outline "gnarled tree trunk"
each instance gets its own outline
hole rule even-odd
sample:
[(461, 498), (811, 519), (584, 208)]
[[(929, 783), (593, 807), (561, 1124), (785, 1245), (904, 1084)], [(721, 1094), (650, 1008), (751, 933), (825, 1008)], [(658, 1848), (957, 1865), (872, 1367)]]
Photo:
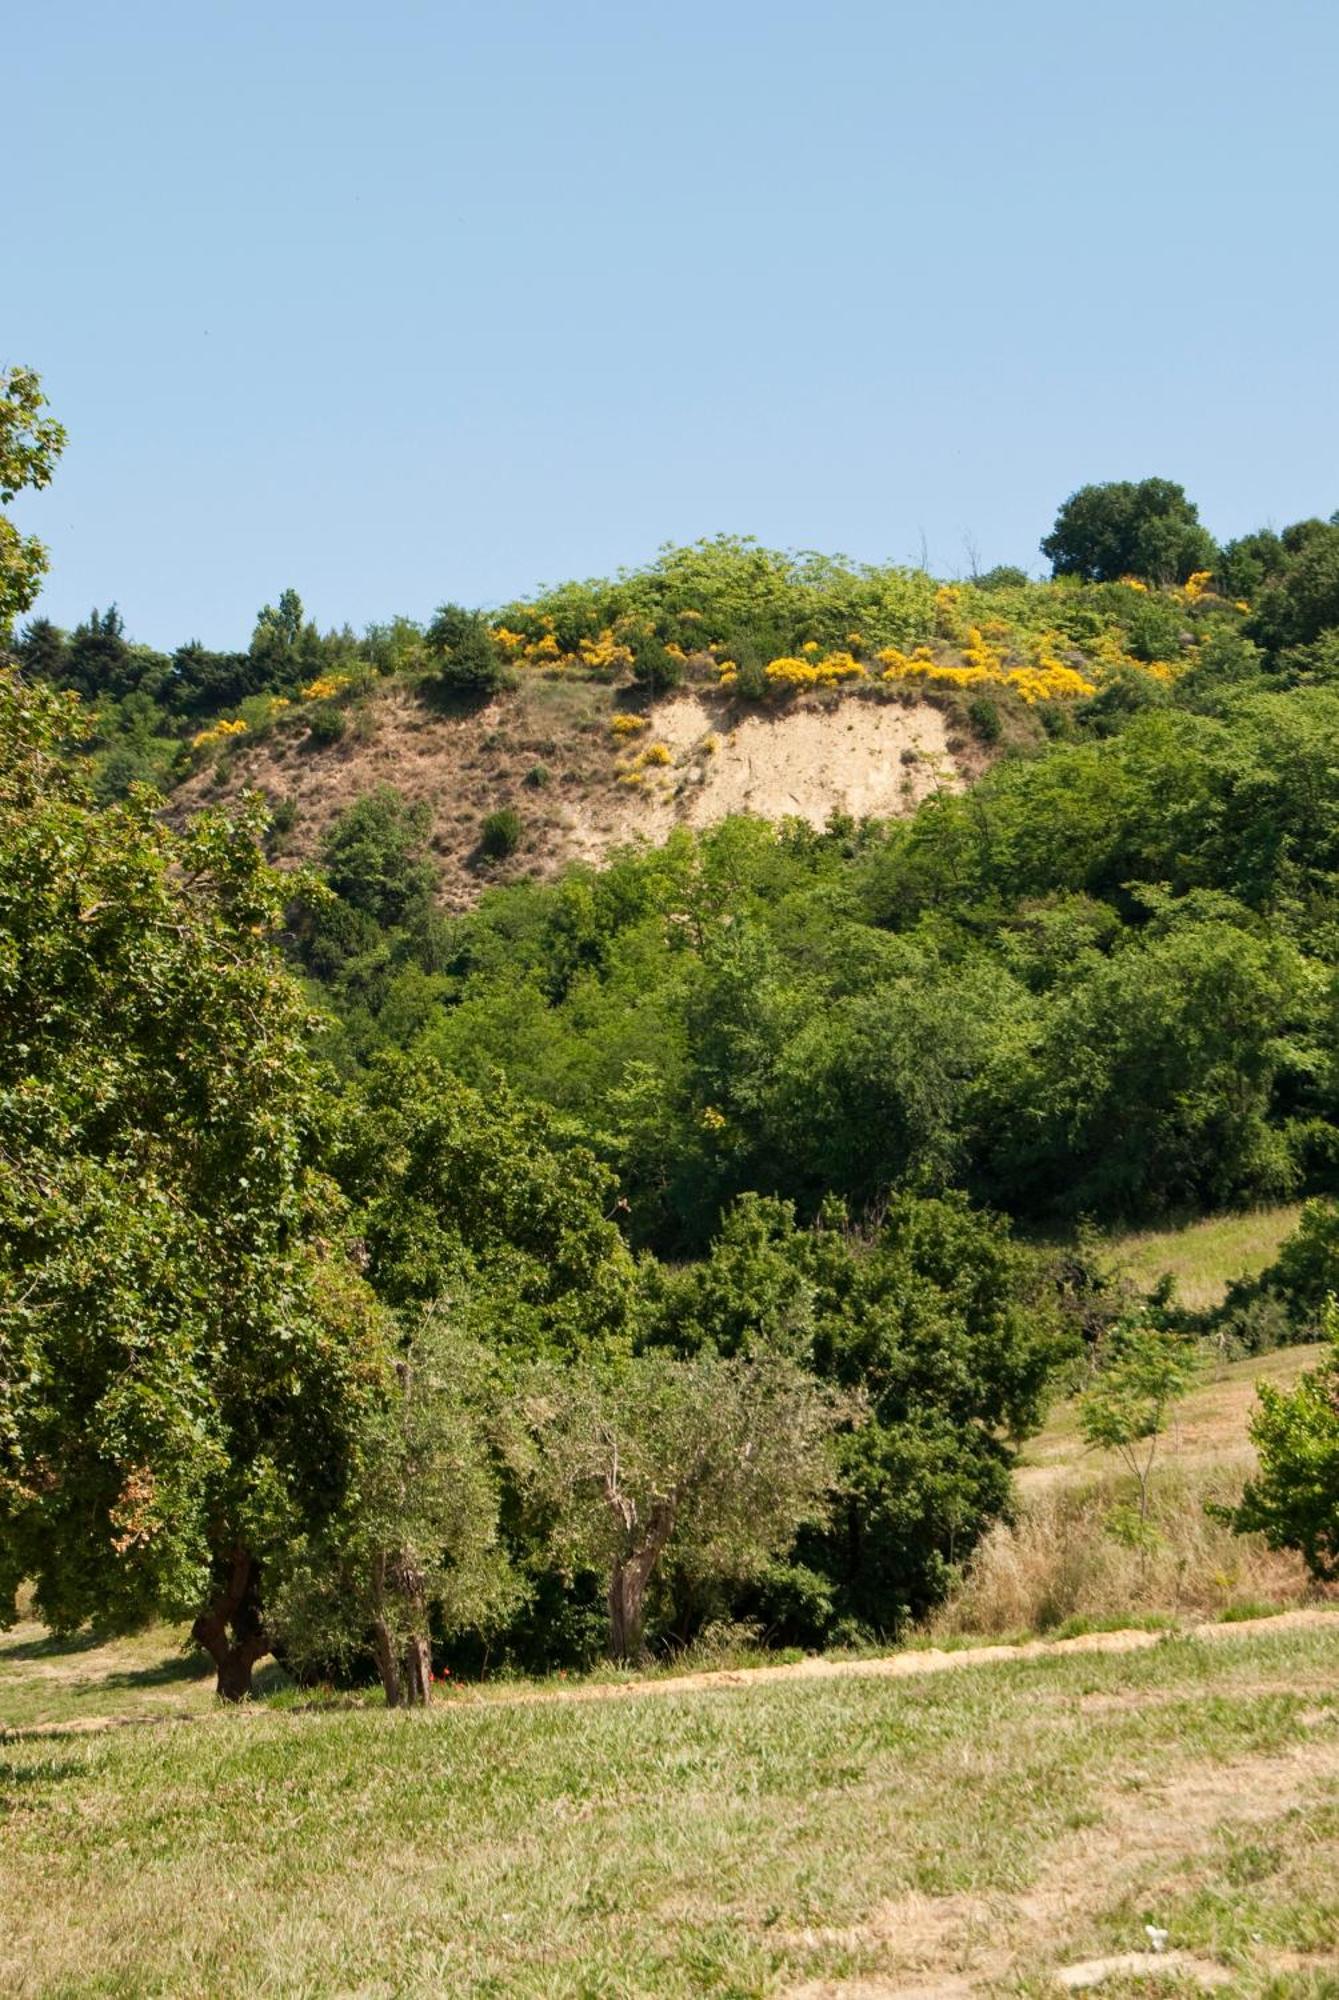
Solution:
[[(670, 1499), (655, 1502), (644, 1535), (631, 1552), (614, 1560), (608, 1592), (610, 1624), (609, 1653), (619, 1663), (641, 1659), (644, 1649), (644, 1610), (647, 1585), (671, 1533), (674, 1521), (674, 1505)], [(628, 1530), (630, 1539), (636, 1541), (636, 1508), (628, 1499), (617, 1500), (607, 1487), (606, 1493)]]
[(231, 1551), (226, 1582), (209, 1607), (195, 1619), (191, 1635), (215, 1662), (217, 1693), (221, 1699), (235, 1703), (251, 1697), (252, 1673), (256, 1662), (271, 1651), (270, 1639), (265, 1629), (259, 1594), (259, 1566), (244, 1548)]

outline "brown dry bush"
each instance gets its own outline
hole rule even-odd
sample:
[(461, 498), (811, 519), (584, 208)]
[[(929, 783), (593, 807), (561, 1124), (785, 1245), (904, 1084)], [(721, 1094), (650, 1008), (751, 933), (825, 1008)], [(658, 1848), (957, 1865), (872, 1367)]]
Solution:
[(1205, 1511), (1209, 1503), (1231, 1504), (1240, 1496), (1241, 1476), (1215, 1468), (1155, 1472), (1150, 1507), (1150, 1545), (1136, 1546), (1118, 1531), (1131, 1506), (1132, 1481), (1114, 1474), (1047, 1485), (1023, 1496), (1015, 1522), (997, 1524), (983, 1540), (962, 1583), (933, 1622), (936, 1633), (998, 1636), (1054, 1629), (1070, 1621), (1115, 1622), (1151, 1618), (1215, 1618), (1237, 1610), (1291, 1606), (1316, 1595), (1302, 1561), (1291, 1553), (1270, 1551), (1260, 1536), (1239, 1536)]

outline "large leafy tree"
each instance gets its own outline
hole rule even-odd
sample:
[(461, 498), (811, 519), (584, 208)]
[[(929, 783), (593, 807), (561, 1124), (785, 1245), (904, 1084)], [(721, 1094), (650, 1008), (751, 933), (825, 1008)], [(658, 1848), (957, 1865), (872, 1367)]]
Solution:
[(201, 814), (183, 834), (166, 828), (147, 792), (100, 811), (65, 746), (82, 728), (77, 701), (4, 674), (0, 692), (0, 1617), (24, 1578), (34, 1580), (39, 1613), (58, 1630), (90, 1620), (125, 1629), (153, 1615), (187, 1617), (217, 1663), (221, 1693), (241, 1696), (270, 1641), (265, 1616), (266, 1567), (340, 1503), (352, 1477), (358, 1408), (385, 1388), (389, 1360), (380, 1309), (340, 1252), (340, 1201), (313, 1166), (322, 1100), (305, 1048), (306, 1014), (272, 944), (284, 892), (259, 855), (257, 820)]
[(1213, 568), (1218, 553), (1212, 538), (1199, 522), (1198, 511), (1179, 484), (1159, 477), (1135, 482), (1123, 481), (1084, 485), (1061, 506), (1051, 533), (1041, 541), (1041, 552), (1051, 561), (1054, 574), (1096, 582), (1113, 582), (1128, 574), (1161, 584), (1183, 583), (1194, 571)]
[[(66, 440), (63, 426), (43, 413), (47, 406), (36, 372), (23, 366), (0, 369), (0, 504), (9, 504), (21, 490), (47, 486)], [(10, 520), (0, 513), (0, 643), (9, 637), (15, 618), (30, 609), (48, 565), (47, 549), (36, 537), (22, 535)]]

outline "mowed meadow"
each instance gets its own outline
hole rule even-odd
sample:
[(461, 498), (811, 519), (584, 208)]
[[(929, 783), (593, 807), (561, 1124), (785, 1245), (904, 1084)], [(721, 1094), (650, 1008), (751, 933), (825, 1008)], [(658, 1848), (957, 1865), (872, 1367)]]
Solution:
[(549, 1996), (850, 1996), (967, 1992), (1054, 1993), (1057, 1970), (1109, 1960), (1103, 1991), (1125, 1992), (1124, 1955), (1148, 1953), (1148, 1923), (1169, 1933), (1168, 1979), (1251, 1995), (1332, 1994), (1339, 1979), (1339, 1616), (1317, 1612), (1203, 1638), (1146, 1635), (1139, 1653), (1080, 1650), (1010, 1662), (887, 1678), (874, 1673), (658, 1693), (651, 1686), (584, 1701), (542, 1696), (451, 1700), (420, 1716), (317, 1703), (135, 1721), (97, 1733), (53, 1725), (5, 1737), (0, 1896), (0, 1981), (14, 1995), (309, 1994)]

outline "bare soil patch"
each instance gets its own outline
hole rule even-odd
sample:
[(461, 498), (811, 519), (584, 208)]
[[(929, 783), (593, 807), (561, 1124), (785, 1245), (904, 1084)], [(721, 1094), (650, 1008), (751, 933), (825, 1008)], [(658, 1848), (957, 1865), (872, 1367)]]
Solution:
[[(602, 683), (536, 678), (478, 708), (439, 713), (402, 686), (389, 685), (373, 694), (339, 743), (316, 748), (293, 723), (226, 755), (189, 778), (174, 794), (174, 809), (187, 812), (255, 789), (297, 808), (285, 858), (311, 859), (332, 821), (357, 797), (385, 783), (429, 807), (444, 905), (465, 908), (489, 883), (527, 874), (549, 876), (575, 860), (596, 863), (633, 840), (659, 843), (679, 824), (704, 827), (734, 813), (749, 813), (774, 821), (793, 816), (821, 828), (833, 813), (887, 818), (908, 813), (935, 787), (959, 788), (967, 768), (949, 753), (945, 715), (933, 703), (805, 695), (778, 709), (755, 710), (708, 691), (682, 691), (655, 703), (635, 703)], [(516, 808), (523, 825), (522, 847), (509, 863), (485, 863), (477, 851), (483, 817), (503, 805)], [(643, 717), (646, 728), (621, 738), (609, 726), (620, 712)], [(645, 752), (662, 745), (668, 762), (648, 761)]]

